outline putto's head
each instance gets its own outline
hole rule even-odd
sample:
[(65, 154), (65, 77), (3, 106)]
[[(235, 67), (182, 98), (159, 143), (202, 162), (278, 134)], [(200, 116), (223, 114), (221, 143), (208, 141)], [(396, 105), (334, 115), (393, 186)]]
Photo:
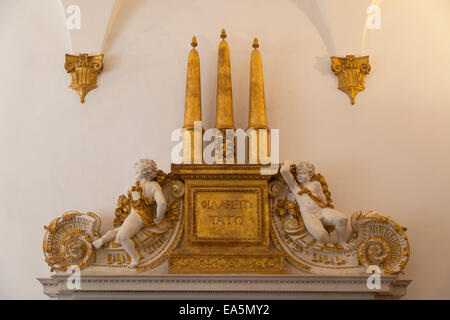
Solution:
[(315, 173), (315, 166), (311, 163), (304, 161), (306, 162), (301, 162), (296, 165), (296, 177), (298, 182), (303, 183), (309, 182), (311, 180)]
[(153, 160), (149, 159), (140, 159), (134, 165), (136, 177), (137, 181), (140, 181), (144, 179), (151, 181), (155, 179), (157, 175), (157, 166), (155, 162)]

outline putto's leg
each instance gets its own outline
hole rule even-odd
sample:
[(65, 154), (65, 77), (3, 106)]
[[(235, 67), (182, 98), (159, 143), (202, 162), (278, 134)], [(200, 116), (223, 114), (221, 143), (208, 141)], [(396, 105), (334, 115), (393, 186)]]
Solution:
[(315, 215), (311, 214), (302, 214), (302, 216), (305, 226), (307, 230), (316, 240), (319, 244), (324, 244), (328, 242), (329, 242), (329, 237), (328, 233), (325, 228), (324, 228), (322, 223)]
[(130, 256), (132, 260), (129, 265), (130, 269), (136, 267), (139, 263), (139, 257), (138, 253), (135, 248), (134, 244), (131, 238), (144, 227), (144, 224), (136, 213), (133, 210), (125, 220), (123, 224), (117, 234), (116, 241), (118, 241)]
[(119, 228), (117, 228), (112, 230), (111, 230), (106, 233), (100, 238), (93, 242), (93, 245), (95, 249), (99, 249), (105, 244), (115, 239), (116, 236), (119, 230)]
[(347, 217), (342, 213), (336, 210), (328, 208), (325, 208), (321, 211), (324, 218), (324, 222), (327, 224), (334, 225), (339, 245), (341, 245), (344, 249), (348, 249), (349, 247), (346, 241)]

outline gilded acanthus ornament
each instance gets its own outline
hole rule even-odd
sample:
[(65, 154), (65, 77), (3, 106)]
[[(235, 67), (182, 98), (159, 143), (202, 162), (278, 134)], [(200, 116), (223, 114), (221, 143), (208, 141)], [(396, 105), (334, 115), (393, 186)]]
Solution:
[(72, 75), (71, 83), (69, 87), (74, 90), (79, 94), (81, 103), (84, 103), (86, 94), (97, 87), (97, 78), (98, 74), (102, 72), (103, 68), (103, 54), (100, 55), (90, 56), (87, 54), (81, 54), (78, 56), (66, 54), (66, 58), (65, 67), (66, 71)]
[(364, 76), (370, 73), (371, 69), (369, 62), (369, 56), (357, 57), (353, 55), (348, 55), (344, 58), (338, 57), (331, 57), (332, 63), (331, 69), (338, 77), (339, 84), (338, 85), (338, 89), (346, 93), (350, 98), (352, 104), (355, 104), (355, 98), (357, 94), (365, 89), (364, 82)]

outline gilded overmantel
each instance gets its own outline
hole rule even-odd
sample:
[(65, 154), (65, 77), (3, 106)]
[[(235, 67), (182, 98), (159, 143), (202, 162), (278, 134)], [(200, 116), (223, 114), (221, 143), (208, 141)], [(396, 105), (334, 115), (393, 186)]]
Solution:
[[(94, 213), (68, 212), (46, 225), (43, 248), (46, 261), (55, 273), (50, 279), (41, 279), (47, 295), (61, 298), (118, 297), (129, 298), (177, 298), (192, 297), (223, 298), (302, 298), (308, 297), (367, 298), (397, 297), (403, 294), (409, 282), (400, 278), (409, 260), (410, 250), (406, 229), (391, 218), (374, 211), (345, 213), (334, 207), (330, 190), (324, 176), (316, 170), (315, 165), (305, 161), (268, 163), (270, 131), (267, 121), (261, 51), (258, 39), (253, 40), (250, 58), (249, 114), (246, 163), (239, 163), (236, 154), (236, 136), (228, 134), (235, 129), (232, 96), (230, 51), (226, 31), (222, 30), (218, 47), (216, 117), (213, 155), (203, 154), (204, 129), (202, 123), (200, 67), (200, 57), (197, 39), (193, 37), (188, 58), (182, 139), (182, 162), (171, 165), (170, 173), (159, 170), (155, 161), (141, 158), (135, 165), (136, 183), (117, 199), (113, 228), (100, 235), (101, 218)], [(339, 88), (348, 94), (354, 103), (355, 94), (364, 89), (364, 75), (371, 71), (367, 57), (348, 56), (344, 59), (333, 57), (333, 70), (339, 77)], [(83, 102), (85, 94), (95, 86), (97, 74), (102, 70), (102, 56), (82, 55), (78, 57), (67, 55), (66, 70), (72, 73), (72, 88), (78, 92)], [(80, 270), (81, 288), (71, 292), (65, 288), (67, 272), (74, 269)], [(374, 276), (380, 284), (374, 291), (368, 282)]]

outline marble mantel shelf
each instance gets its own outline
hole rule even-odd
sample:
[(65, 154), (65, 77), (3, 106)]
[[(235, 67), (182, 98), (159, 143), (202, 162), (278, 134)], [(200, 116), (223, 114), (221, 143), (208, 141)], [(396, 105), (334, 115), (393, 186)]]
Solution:
[(404, 295), (411, 280), (406, 280), (396, 276), (381, 276), (381, 289), (368, 289), (367, 284), (367, 276), (362, 275), (346, 276), (289, 275), (122, 275), (112, 274), (108, 275), (90, 274), (81, 276), (81, 285), (79, 290), (72, 290), (67, 288), (67, 275), (61, 274), (52, 274), (50, 278), (37, 278), (43, 286), (45, 294), (52, 298), (65, 299), (262, 299), (397, 299)]

